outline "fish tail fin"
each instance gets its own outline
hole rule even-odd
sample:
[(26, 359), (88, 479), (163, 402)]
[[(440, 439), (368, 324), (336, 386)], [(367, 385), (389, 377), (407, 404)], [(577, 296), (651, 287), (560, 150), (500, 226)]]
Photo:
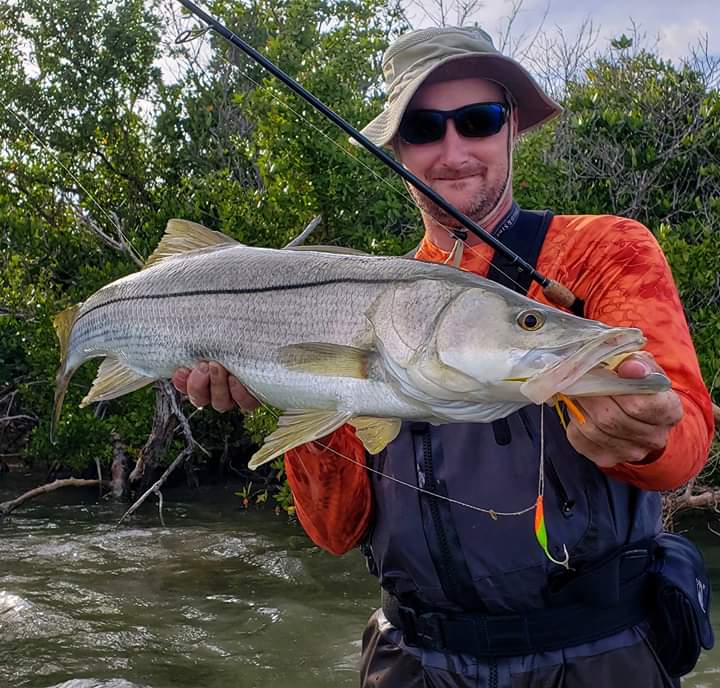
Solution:
[(65, 394), (70, 380), (76, 368), (68, 369), (68, 361), (70, 346), (70, 339), (73, 327), (76, 321), (81, 304), (78, 304), (65, 309), (54, 317), (53, 324), (60, 347), (60, 366), (57, 373), (53, 412), (50, 429), (50, 436), (51, 442), (56, 443), (56, 433)]

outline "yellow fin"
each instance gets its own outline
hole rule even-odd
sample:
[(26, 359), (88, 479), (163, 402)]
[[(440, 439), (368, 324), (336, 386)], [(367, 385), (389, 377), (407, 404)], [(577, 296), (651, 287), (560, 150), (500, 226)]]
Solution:
[(362, 442), (366, 450), (371, 454), (377, 454), (398, 436), (401, 428), (401, 421), (397, 419), (391, 419), (361, 416), (357, 416), (350, 420), (350, 424), (356, 429), (356, 435)]
[(94, 402), (110, 400), (141, 388), (155, 381), (157, 378), (141, 374), (120, 363), (116, 358), (108, 356), (101, 364), (94, 382), (89, 392), (79, 406), (84, 407)]
[(215, 231), (194, 222), (178, 219), (170, 219), (167, 224), (166, 231), (155, 250), (147, 260), (144, 267), (146, 268), (166, 258), (198, 249), (224, 245), (240, 245), (236, 240), (220, 232)]
[(60, 366), (57, 373), (53, 412), (50, 425), (50, 436), (51, 442), (55, 442), (55, 435), (61, 412), (64, 398), (69, 382), (74, 370), (66, 370), (71, 332), (82, 304), (78, 304), (67, 308), (54, 317), (53, 323), (60, 347)]
[(56, 315), (53, 319), (53, 324), (60, 346), (61, 366), (65, 366), (69, 348), (69, 341), (72, 328), (76, 320), (81, 304), (77, 304), (67, 308)]
[(340, 413), (334, 410), (290, 410), (280, 417), (277, 430), (267, 437), (264, 444), (251, 458), (248, 464), (249, 469), (254, 469), (293, 448), (324, 436), (332, 432), (348, 421), (352, 415), (348, 413)]
[(279, 352), (281, 361), (288, 369), (320, 375), (363, 379), (367, 379), (368, 361), (369, 351), (355, 347), (325, 343), (305, 343), (282, 346)]

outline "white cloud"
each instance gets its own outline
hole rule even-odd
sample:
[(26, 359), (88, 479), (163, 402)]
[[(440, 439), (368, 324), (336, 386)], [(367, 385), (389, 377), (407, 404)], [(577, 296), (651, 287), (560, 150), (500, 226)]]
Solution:
[[(627, 0), (607, 0), (601, 4), (590, 0), (525, 0), (513, 26), (513, 35), (517, 37), (521, 35), (532, 36), (546, 13), (544, 30), (551, 33), (560, 29), (569, 37), (576, 35), (585, 20), (591, 19), (598, 32), (598, 48), (602, 48), (613, 38), (631, 32), (634, 23), (645, 34), (648, 45), (657, 44), (658, 51), (665, 58), (678, 60), (687, 55), (700, 38), (707, 35), (710, 52), (720, 56), (720, 31), (717, 27), (720, 14), (715, 0), (636, 0), (630, 4)], [(506, 25), (513, 6), (512, 0), (488, 0), (473, 14), (472, 19), (498, 39)], [(449, 8), (455, 0), (408, 0), (409, 14), (416, 26), (427, 26), (433, 23), (428, 17), (428, 13), (438, 17), (438, 4), (442, 1)]]

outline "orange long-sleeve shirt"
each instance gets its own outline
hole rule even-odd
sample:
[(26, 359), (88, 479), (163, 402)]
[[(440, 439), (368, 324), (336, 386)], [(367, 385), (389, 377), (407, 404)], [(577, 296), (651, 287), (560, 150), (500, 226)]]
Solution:
[[(585, 304), (585, 317), (614, 326), (640, 327), (647, 339), (647, 348), (667, 374), (684, 407), (684, 417), (671, 431), (666, 448), (649, 462), (620, 464), (604, 471), (610, 476), (646, 490), (664, 490), (679, 486), (698, 473), (706, 461), (714, 429), (710, 398), (702, 379), (681, 303), (666, 259), (651, 232), (639, 222), (613, 216), (555, 216), (551, 222), (537, 265), (539, 272), (569, 287)], [(372, 513), (371, 486), (364, 465), (364, 449), (350, 426), (344, 426), (326, 439), (331, 449), (321, 450), (308, 444), (287, 453), (286, 467), (299, 519), (308, 534), (317, 544), (333, 553), (340, 554), (357, 545), (368, 526)], [(464, 250), (461, 268), (485, 276), (493, 256), (492, 247), (480, 244)], [(433, 262), (445, 262), (449, 255), (425, 238), (415, 257)], [(548, 303), (538, 285), (533, 282), (528, 295), (539, 302)], [(339, 458), (338, 453), (352, 458), (357, 464)]]

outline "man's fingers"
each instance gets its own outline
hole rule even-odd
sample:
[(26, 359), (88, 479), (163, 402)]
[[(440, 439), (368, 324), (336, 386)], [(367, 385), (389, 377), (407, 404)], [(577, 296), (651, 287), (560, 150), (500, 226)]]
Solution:
[(217, 412), (225, 412), (233, 409), (236, 405), (246, 412), (256, 409), (260, 404), (234, 376), (228, 374), (227, 370), (221, 365), (215, 362), (200, 362), (194, 369), (182, 368), (178, 369), (173, 376), (172, 381), (176, 388), (183, 393), (187, 394), (191, 403), (200, 408), (210, 404)]
[(600, 465), (611, 465), (618, 462), (643, 460), (648, 453), (661, 450), (666, 444), (669, 428), (655, 428), (653, 432), (647, 433), (640, 437), (630, 433), (619, 436), (610, 435), (597, 426), (591, 419), (587, 418), (585, 423), (580, 424), (573, 420), (568, 428), (567, 438), (576, 450)]
[(253, 396), (246, 389), (234, 376), (230, 375), (227, 379), (230, 394), (235, 403), (240, 407), (242, 411), (247, 412), (254, 410), (260, 405), (260, 402)]
[(231, 398), (230, 391), (228, 387), (228, 374), (226, 369), (215, 362), (209, 364), (210, 378), (210, 390), (212, 407), (219, 412), (225, 412), (231, 410), (235, 405)]
[(197, 407), (204, 407), (210, 403), (210, 379), (208, 362), (201, 362), (192, 370), (187, 378), (187, 392), (190, 402)]
[(174, 385), (177, 390), (183, 394), (187, 394), (187, 379), (191, 371), (187, 368), (179, 368), (175, 373), (171, 379), (172, 384)]
[(604, 447), (594, 442), (583, 434), (578, 423), (572, 422), (567, 429), (567, 438), (572, 447), (579, 453), (592, 461), (600, 467), (607, 468), (614, 466), (618, 462), (625, 460), (619, 457)]
[(655, 425), (672, 426), (678, 423), (683, 415), (683, 407), (679, 396), (671, 390), (650, 395), (631, 395), (614, 397), (615, 401), (625, 414), (644, 423)]
[[(626, 409), (621, 405), (621, 397), (599, 397), (597, 398), (586, 398), (581, 401), (581, 406), (586, 417), (586, 422), (579, 425), (580, 432), (593, 442), (618, 450), (630, 444), (651, 450), (657, 450), (663, 448), (670, 423), (648, 423), (628, 413)], [(641, 398), (642, 403), (647, 403), (648, 397), (644, 394)], [(654, 422), (657, 417), (650, 414)]]

